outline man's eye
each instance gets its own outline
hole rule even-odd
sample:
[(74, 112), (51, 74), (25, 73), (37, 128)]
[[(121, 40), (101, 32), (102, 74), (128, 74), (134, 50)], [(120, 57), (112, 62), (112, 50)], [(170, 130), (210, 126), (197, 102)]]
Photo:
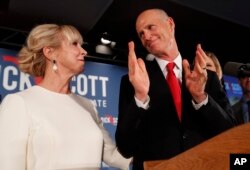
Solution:
[(150, 30), (152, 30), (154, 27), (154, 25), (149, 25), (148, 28)]
[(141, 32), (140, 34), (139, 32), (139, 36), (140, 38), (145, 34)]
[(78, 45), (78, 42), (73, 42), (72, 44), (76, 46)]

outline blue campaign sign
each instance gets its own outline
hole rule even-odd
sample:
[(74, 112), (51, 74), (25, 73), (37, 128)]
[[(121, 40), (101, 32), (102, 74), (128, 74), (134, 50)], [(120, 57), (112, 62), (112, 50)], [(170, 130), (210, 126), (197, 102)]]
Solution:
[(34, 84), (34, 79), (32, 78), (28, 75), (20, 72), (17, 66), (16, 53), (15, 51), (0, 49), (0, 92), (2, 96), (2, 98), (6, 96), (7, 94), (12, 93), (26, 89), (26, 88), (32, 86), (30, 85)]
[[(127, 68), (125, 67), (108, 64), (87, 61), (84, 67), (84, 71), (80, 74), (72, 79), (71, 84), (71, 90), (75, 93), (88, 98), (92, 100), (96, 103), (97, 109), (106, 129), (110, 132), (111, 137), (114, 139), (114, 137), (118, 119), (118, 110), (119, 92), (120, 82), (121, 76), (127, 73)], [(39, 82), (40, 79), (21, 72), (19, 70), (17, 64), (17, 60), (16, 56), (18, 52), (4, 49), (0, 49), (0, 93), (3, 99), (7, 94), (17, 92), (25, 89)], [(104, 164), (102, 169), (107, 169), (109, 170), (114, 169)]]
[(223, 77), (224, 79), (224, 83), (227, 95), (231, 104), (232, 105), (236, 103), (242, 96), (242, 90), (240, 84), (239, 86), (238, 78), (236, 77), (224, 75)]

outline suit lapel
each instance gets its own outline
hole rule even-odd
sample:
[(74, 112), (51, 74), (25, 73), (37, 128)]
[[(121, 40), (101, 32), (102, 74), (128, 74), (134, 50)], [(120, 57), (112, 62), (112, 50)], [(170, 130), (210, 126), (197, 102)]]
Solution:
[(152, 61), (148, 61), (146, 64), (147, 69), (150, 80), (151, 87), (150, 88), (154, 89), (151, 91), (155, 91), (156, 89), (167, 92), (168, 93), (170, 93), (169, 88), (167, 84), (164, 76), (161, 69), (160, 68), (156, 60), (155, 59)]

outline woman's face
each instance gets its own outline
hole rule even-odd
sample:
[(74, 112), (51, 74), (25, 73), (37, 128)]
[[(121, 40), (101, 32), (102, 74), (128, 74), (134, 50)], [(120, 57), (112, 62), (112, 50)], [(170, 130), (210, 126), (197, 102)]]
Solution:
[(212, 59), (209, 57), (207, 57), (206, 60), (207, 60), (206, 63), (206, 69), (208, 69), (212, 71), (215, 71), (216, 73), (216, 68), (214, 63)]
[(84, 57), (86, 56), (87, 52), (81, 47), (80, 43), (76, 41), (71, 43), (67, 39), (63, 38), (61, 46), (57, 49), (56, 50), (56, 58), (55, 58), (58, 69), (58, 71), (67, 75), (72, 76), (76, 75), (83, 71), (84, 67)]
[(219, 79), (222, 79), (222, 70), (221, 72), (219, 68), (216, 68), (216, 66), (213, 60), (209, 57), (207, 57), (206, 60), (206, 69), (216, 72), (216, 74), (217, 74)]

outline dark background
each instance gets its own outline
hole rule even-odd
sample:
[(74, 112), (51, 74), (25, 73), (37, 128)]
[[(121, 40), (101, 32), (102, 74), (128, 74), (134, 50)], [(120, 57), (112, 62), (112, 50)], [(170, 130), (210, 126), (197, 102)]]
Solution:
[[(0, 48), (19, 50), (24, 42), (28, 33), (35, 25), (45, 23), (71, 24), (77, 27), (82, 34), (85, 42), (84, 47), (88, 52), (89, 56), (87, 59), (107, 63), (122, 65), (126, 66), (127, 58), (127, 44), (129, 40), (134, 40), (136, 44), (136, 51), (138, 56), (145, 57), (147, 53), (141, 45), (135, 31), (135, 20), (137, 15), (143, 10), (149, 8), (161, 8), (167, 11), (168, 15), (173, 17), (176, 25), (176, 38), (182, 56), (192, 61), (195, 54), (196, 43), (201, 43), (203, 49), (214, 52), (220, 60), (222, 66), (229, 61), (249, 63), (250, 35), (250, 0), (0, 0)], [(112, 40), (116, 42), (112, 55), (107, 55), (96, 53), (95, 49), (96, 45), (100, 43), (100, 38), (104, 32), (108, 33)]]

